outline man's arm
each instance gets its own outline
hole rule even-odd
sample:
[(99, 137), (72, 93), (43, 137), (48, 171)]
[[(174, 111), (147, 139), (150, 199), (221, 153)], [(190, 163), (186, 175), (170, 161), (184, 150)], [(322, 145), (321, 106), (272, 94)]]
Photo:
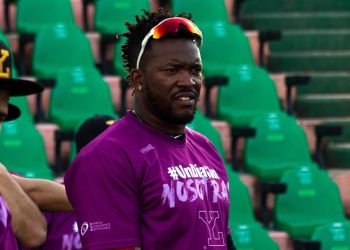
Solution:
[(41, 179), (32, 179), (24, 178), (17, 176), (13, 176), (16, 181), (21, 187), (24, 191), (39, 207), (43, 211), (49, 211), (53, 212), (60, 211), (74, 211), (67, 197), (64, 185), (52, 181)]
[(12, 228), (17, 238), (27, 247), (35, 247), (39, 246), (43, 243), (46, 238), (46, 234), (47, 230), (46, 226), (46, 221), (44, 217), (38, 208), (22, 189), (3, 165), (0, 162), (0, 192), (7, 204), (11, 213), (12, 217)]

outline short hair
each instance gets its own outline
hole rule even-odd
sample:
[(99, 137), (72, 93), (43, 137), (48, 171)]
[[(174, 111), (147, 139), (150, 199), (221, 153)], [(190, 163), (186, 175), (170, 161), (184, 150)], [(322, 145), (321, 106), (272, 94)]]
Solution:
[[(163, 20), (169, 18), (176, 16), (168, 9), (159, 8), (157, 12), (149, 12), (143, 9), (144, 15), (135, 17), (137, 23), (133, 24), (128, 22), (124, 23), (127, 27), (128, 31), (120, 35), (127, 37), (127, 41), (123, 44), (122, 48), (122, 52), (123, 66), (127, 70), (128, 74), (127, 79), (129, 79), (129, 74), (132, 69), (137, 67), (136, 66), (137, 57), (140, 51), (142, 41), (149, 31), (155, 26)], [(178, 38), (183, 37), (187, 38), (191, 37), (193, 39), (195, 36), (188, 31), (186, 32), (182, 32), (176, 35), (170, 37)], [(177, 16), (186, 18), (192, 20), (191, 14), (182, 13)]]

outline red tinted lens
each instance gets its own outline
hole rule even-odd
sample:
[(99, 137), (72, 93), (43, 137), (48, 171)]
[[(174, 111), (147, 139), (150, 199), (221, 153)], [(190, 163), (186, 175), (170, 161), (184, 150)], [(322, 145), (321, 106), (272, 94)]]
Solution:
[(154, 32), (153, 37), (154, 39), (158, 39), (165, 35), (169, 33), (173, 33), (178, 31), (180, 23), (184, 25), (190, 32), (197, 35), (201, 38), (202, 38), (202, 33), (194, 23), (184, 18), (169, 18), (164, 21), (154, 28)]

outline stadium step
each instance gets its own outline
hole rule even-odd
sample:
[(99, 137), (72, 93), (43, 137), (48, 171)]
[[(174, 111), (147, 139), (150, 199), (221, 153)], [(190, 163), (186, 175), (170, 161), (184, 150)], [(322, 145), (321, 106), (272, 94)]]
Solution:
[(320, 73), (311, 73), (307, 74), (311, 77), (309, 84), (300, 86), (297, 87), (297, 96), (305, 94), (333, 94), (350, 93), (350, 72), (322, 72)]
[(291, 52), (275, 53), (271, 52), (269, 56), (268, 65), (269, 70), (273, 72), (298, 72), (321, 71), (350, 71), (350, 50), (345, 51), (322, 51), (300, 52)]
[(307, 118), (318, 118), (331, 117), (350, 116), (350, 94), (306, 94), (297, 98), (295, 104), (295, 109), (298, 117)]
[(327, 51), (331, 50), (335, 51), (344, 50), (350, 50), (350, 43), (348, 42), (350, 38), (350, 29), (346, 29), (342, 30), (341, 29), (327, 30), (318, 30), (312, 29), (310, 30), (292, 30), (282, 31), (282, 36), (280, 40), (272, 41), (269, 43), (269, 47), (270, 51), (274, 53), (283, 52), (292, 52), (315, 51)]
[(303, 13), (299, 12), (291, 13), (269, 13), (250, 15), (246, 15), (241, 17), (241, 21), (244, 29), (251, 30), (290, 30), (321, 29), (348, 29), (350, 21), (350, 11), (344, 11), (342, 12), (323, 12), (319, 13), (311, 12)]
[(241, 10), (243, 14), (261, 13), (284, 12), (294, 12), (298, 11), (302, 12), (317, 11), (341, 11), (350, 9), (350, 2), (347, 0), (335, 0), (337, 1), (331, 0), (307, 0), (309, 1), (301, 0), (287, 0), (289, 1), (282, 0), (264, 1), (263, 5), (260, 0), (251, 0), (247, 1), (244, 1)]

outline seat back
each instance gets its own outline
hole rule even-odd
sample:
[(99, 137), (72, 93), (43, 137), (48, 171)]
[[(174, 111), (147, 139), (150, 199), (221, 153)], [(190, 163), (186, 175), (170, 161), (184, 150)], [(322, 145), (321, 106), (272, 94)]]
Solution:
[(43, 139), (40, 133), (36, 129), (32, 122), (20, 117), (20, 118), (14, 121), (4, 122), (0, 134), (0, 161), (11, 171), (13, 171), (25, 177), (45, 178), (52, 179), (53, 175), (48, 163)]
[(240, 225), (254, 224), (257, 223), (254, 216), (250, 195), (247, 187), (241, 180), (237, 172), (233, 171), (232, 168), (227, 168), (227, 172), (229, 180), (230, 192), (230, 205), (229, 222), (230, 228), (234, 228)]
[(204, 76), (223, 75), (228, 66), (244, 64), (253, 65), (254, 61), (249, 41), (242, 29), (237, 25), (231, 24), (221, 21), (211, 23), (209, 22), (197, 24), (203, 33), (203, 44), (201, 48), (201, 53), (203, 65)]
[(75, 22), (70, 0), (20, 0), (17, 5), (16, 24), (17, 28), (17, 32), (22, 33), (32, 33), (36, 34), (45, 25), (52, 25), (59, 22), (70, 24), (75, 24)]
[(126, 38), (121, 36), (115, 44), (114, 48), (113, 65), (113, 72), (119, 76), (123, 78), (124, 78), (127, 76), (127, 72), (123, 65), (122, 53), (122, 49), (121, 51), (123, 45), (126, 41)]
[(196, 23), (205, 22), (214, 22), (220, 20), (228, 23), (229, 21), (227, 14), (224, 0), (190, 0), (192, 1), (184, 0), (172, 0), (172, 8), (175, 14), (179, 14), (183, 12), (187, 13), (191, 13), (193, 18)]
[(246, 140), (244, 150), (244, 164), (245, 170), (258, 176), (259, 178), (269, 180), (279, 180), (284, 171), (306, 165), (310, 166), (314, 164), (311, 157), (305, 133), (303, 129), (298, 123), (295, 117), (289, 116), (285, 113), (268, 113), (268, 114), (257, 117), (252, 121), (251, 126), (256, 129), (256, 136)]
[(29, 122), (33, 122), (33, 118), (34, 118), (30, 111), (30, 110), (27, 98), (26, 96), (17, 96), (15, 97), (11, 97), (10, 99), (10, 103), (16, 105), (21, 111), (20, 119), (25, 120), (26, 120)]
[(278, 244), (269, 236), (268, 231), (258, 224), (249, 225), (247, 224), (242, 224), (231, 228), (231, 233), (236, 249), (248, 250), (259, 249), (278, 250), (279, 248)]
[(328, 249), (335, 250), (349, 250), (350, 248), (350, 224), (349, 220), (344, 222), (334, 222), (323, 226), (317, 227), (312, 236), (312, 240), (321, 242), (321, 249), (319, 250), (330, 250)]
[(58, 23), (51, 26), (46, 26), (40, 30), (36, 38), (33, 49), (32, 68), (32, 74), (39, 78), (54, 78), (59, 71), (63, 69), (79, 66), (84, 66), (89, 67), (95, 64), (90, 43), (84, 32), (76, 25), (67, 25), (62, 23)]
[(291, 170), (284, 173), (281, 179), (281, 183), (286, 183), (287, 187), (286, 193), (278, 195), (275, 200), (274, 215), (274, 223), (276, 228), (280, 230), (286, 231), (294, 238), (305, 238), (310, 239), (312, 234), (316, 227), (323, 225), (330, 222), (345, 220), (345, 215), (338, 188), (326, 171), (314, 168), (304, 167), (300, 167), (299, 169)]
[(221, 137), (219, 133), (213, 125), (212, 126), (211, 120), (204, 116), (202, 112), (201, 111), (197, 109), (194, 120), (189, 124), (187, 126), (201, 133), (207, 137), (214, 145), (225, 162), (225, 155), (222, 143)]
[(239, 66), (234, 66), (227, 69), (225, 75), (228, 76), (229, 80), (228, 84), (224, 86), (220, 86), (217, 101), (217, 117), (222, 120), (225, 120), (235, 126), (248, 126), (255, 117), (271, 112), (280, 112), (281, 110), (275, 83), (270, 77), (268, 73), (263, 69), (259, 67), (251, 65), (241, 65)]
[(72, 131), (84, 120), (94, 115), (103, 113), (107, 115), (116, 116), (113, 105), (109, 87), (98, 70), (93, 67), (86, 68), (82, 67), (77, 67), (61, 71), (58, 75), (55, 88), (52, 89), (49, 107), (49, 120), (59, 125), (62, 130)]
[(125, 32), (126, 28), (124, 23), (125, 21), (132, 22), (134, 21), (136, 15), (140, 15), (143, 13), (141, 9), (150, 10), (149, 0), (97, 0), (95, 4), (95, 8), (94, 25), (95, 30), (103, 34), (113, 34)]

